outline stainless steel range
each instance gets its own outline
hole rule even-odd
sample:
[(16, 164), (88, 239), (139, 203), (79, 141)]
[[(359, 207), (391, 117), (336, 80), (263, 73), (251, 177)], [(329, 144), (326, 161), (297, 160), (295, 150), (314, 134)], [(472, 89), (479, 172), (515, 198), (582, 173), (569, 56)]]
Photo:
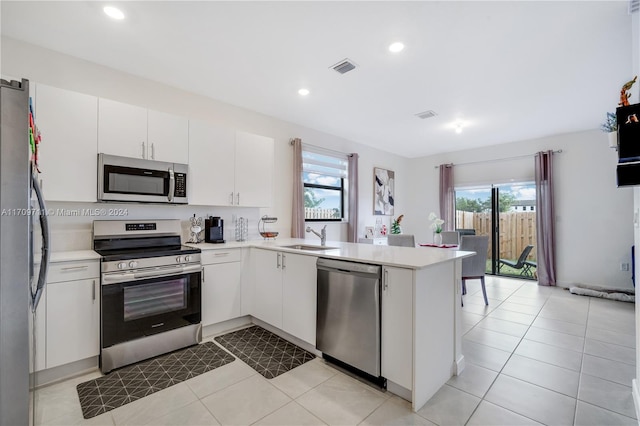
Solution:
[(116, 368), (201, 342), (201, 273), (200, 249), (181, 245), (181, 230), (179, 220), (117, 220), (113, 221), (94, 221), (93, 228), (94, 250), (102, 256), (101, 269), (101, 344), (100, 367), (102, 372), (106, 373)]

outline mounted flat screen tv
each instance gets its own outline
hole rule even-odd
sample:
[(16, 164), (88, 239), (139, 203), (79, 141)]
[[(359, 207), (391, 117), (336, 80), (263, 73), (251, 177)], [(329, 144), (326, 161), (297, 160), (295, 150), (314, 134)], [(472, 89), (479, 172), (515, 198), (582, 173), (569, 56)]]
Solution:
[(619, 187), (640, 185), (640, 162), (635, 162), (631, 163), (619, 163), (616, 170), (617, 174), (617, 186)]
[(640, 104), (636, 104), (617, 108), (616, 113), (618, 125), (618, 158), (620, 163), (640, 161)]

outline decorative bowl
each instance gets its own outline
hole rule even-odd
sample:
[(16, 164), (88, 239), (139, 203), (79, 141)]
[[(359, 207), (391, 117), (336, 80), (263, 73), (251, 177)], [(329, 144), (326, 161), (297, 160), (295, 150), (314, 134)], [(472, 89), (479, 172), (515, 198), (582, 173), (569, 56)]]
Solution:
[(269, 238), (273, 238), (277, 237), (279, 233), (277, 232), (265, 231), (261, 231), (259, 232), (262, 237), (266, 239)]

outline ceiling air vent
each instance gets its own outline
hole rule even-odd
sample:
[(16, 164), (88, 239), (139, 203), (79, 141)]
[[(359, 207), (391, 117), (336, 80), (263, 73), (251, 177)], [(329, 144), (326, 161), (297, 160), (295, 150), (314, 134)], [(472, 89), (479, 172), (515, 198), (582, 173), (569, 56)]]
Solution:
[(341, 74), (344, 74), (356, 68), (356, 66), (352, 61), (348, 59), (344, 59), (331, 67), (332, 69)]
[(425, 119), (433, 117), (437, 115), (433, 110), (430, 110), (415, 114), (415, 116), (421, 119)]
[(640, 0), (630, 0), (628, 6), (628, 13), (631, 14), (639, 11), (640, 9)]

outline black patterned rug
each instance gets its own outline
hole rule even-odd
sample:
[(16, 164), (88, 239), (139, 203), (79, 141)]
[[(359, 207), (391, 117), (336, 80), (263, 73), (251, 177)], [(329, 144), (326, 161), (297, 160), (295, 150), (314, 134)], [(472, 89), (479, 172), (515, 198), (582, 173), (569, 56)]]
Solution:
[(88, 419), (139, 399), (234, 361), (234, 357), (213, 342), (205, 343), (147, 360), (119, 369), (99, 378), (77, 385), (77, 390), (84, 418)]
[(216, 337), (216, 341), (267, 379), (273, 378), (307, 362), (314, 359), (315, 355), (258, 326), (252, 326), (247, 328)]

